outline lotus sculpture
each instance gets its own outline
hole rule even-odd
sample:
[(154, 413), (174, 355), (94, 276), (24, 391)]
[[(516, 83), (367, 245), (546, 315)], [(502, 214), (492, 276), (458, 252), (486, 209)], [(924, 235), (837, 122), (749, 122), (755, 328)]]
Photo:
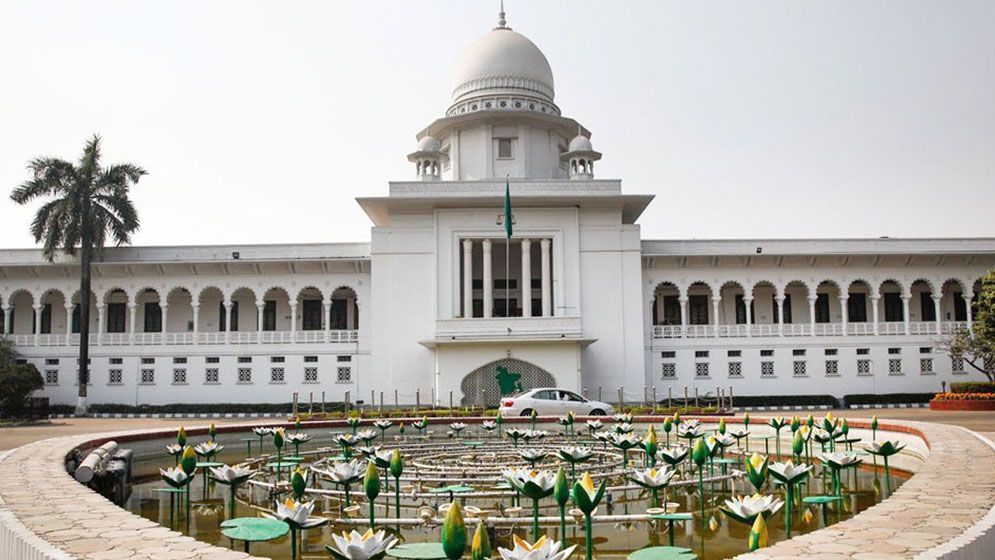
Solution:
[(755, 522), (757, 516), (761, 515), (765, 518), (769, 518), (784, 506), (784, 502), (772, 495), (761, 496), (759, 493), (751, 495), (737, 496), (725, 501), (721, 509), (729, 517), (744, 524), (751, 525)]
[(395, 535), (386, 535), (385, 530), (375, 531), (368, 529), (362, 534), (355, 530), (348, 532), (343, 531), (341, 535), (332, 533), (333, 546), (326, 545), (325, 549), (330, 555), (338, 560), (378, 560), (384, 557), (387, 551), (397, 544), (398, 540)]

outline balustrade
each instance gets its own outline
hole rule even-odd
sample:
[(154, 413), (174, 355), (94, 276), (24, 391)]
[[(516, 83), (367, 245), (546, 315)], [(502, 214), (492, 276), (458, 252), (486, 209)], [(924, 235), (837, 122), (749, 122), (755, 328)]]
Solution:
[[(811, 336), (813, 332), (817, 336), (841, 336), (845, 335), (870, 336), (875, 335), (875, 324), (870, 322), (846, 323), (817, 323), (813, 325), (806, 323), (765, 324), (705, 325), (653, 325), (652, 330), (652, 339), (693, 338), (781, 337), (794, 337)], [(937, 334), (937, 323), (932, 321), (907, 323), (909, 335), (928, 336)], [(877, 324), (878, 335), (895, 336), (906, 334), (906, 322), (891, 321)], [(965, 321), (944, 321), (939, 324), (939, 332), (944, 336), (970, 327)]]
[[(247, 344), (286, 344), (355, 343), (359, 341), (358, 330), (309, 330), (307, 331), (256, 331), (206, 332), (110, 333), (90, 333), (90, 346), (151, 346)], [(38, 346), (43, 347), (74, 346), (79, 344), (79, 334), (13, 334), (6, 337), (16, 346)]]

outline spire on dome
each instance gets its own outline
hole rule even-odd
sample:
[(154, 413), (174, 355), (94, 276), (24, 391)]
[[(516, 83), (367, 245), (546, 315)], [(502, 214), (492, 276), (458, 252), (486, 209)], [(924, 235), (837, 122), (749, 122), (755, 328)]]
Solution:
[(503, 0), (500, 0), (500, 10), (498, 16), (498, 22), (497, 29), (507, 29), (506, 20), (506, 15), (504, 9), (504, 5)]

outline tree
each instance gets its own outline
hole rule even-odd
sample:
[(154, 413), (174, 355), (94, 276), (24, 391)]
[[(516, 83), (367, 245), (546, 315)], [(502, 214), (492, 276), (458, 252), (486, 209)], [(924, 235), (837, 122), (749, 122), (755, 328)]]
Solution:
[(44, 383), (42, 376), (33, 364), (18, 364), (16, 354), (11, 343), (5, 339), (0, 339), (0, 408), (6, 416), (17, 417), (23, 413), (27, 400), (31, 393), (43, 387)]
[(942, 347), (953, 357), (963, 359), (964, 363), (986, 376), (989, 381), (995, 381), (995, 269), (982, 278), (980, 291), (973, 318), (974, 322), (969, 329), (958, 331), (942, 343)]
[(56, 158), (44, 157), (31, 160), (27, 166), (33, 177), (14, 189), (10, 199), (19, 204), (25, 204), (35, 199), (48, 199), (38, 210), (29, 230), (37, 242), (42, 243), (45, 257), (51, 262), (59, 251), (75, 257), (79, 250), (80, 273), (80, 327), (78, 395), (76, 415), (84, 415), (87, 409), (87, 384), (89, 376), (89, 333), (91, 265), (95, 252), (99, 254), (109, 237), (118, 245), (129, 244), (131, 235), (140, 227), (137, 212), (129, 196), (129, 190), (147, 172), (136, 165), (127, 163), (101, 167), (100, 136), (94, 135), (86, 144), (81, 158), (76, 164)]

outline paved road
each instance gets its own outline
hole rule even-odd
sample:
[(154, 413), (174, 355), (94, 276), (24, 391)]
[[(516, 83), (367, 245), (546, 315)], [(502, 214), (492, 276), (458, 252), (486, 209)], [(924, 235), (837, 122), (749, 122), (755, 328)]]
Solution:
[[(10, 449), (37, 440), (51, 437), (108, 431), (147, 428), (175, 428), (181, 425), (204, 425), (213, 421), (208, 419), (109, 419), (82, 418), (78, 419), (54, 419), (50, 425), (32, 426), (0, 429), (0, 450)], [(935, 422), (957, 425), (980, 432), (990, 439), (995, 440), (995, 412), (963, 412), (931, 411), (927, 409), (882, 409), (880, 410), (835, 410), (833, 414), (841, 417), (866, 418), (876, 414), (881, 420), (886, 418)], [(227, 423), (249, 423), (272, 424), (274, 419), (246, 419), (222, 419), (212, 420), (218, 424)], [(755, 417), (775, 415), (806, 415), (810, 412), (785, 410), (781, 412), (771, 411), (751, 413)], [(822, 411), (812, 411), (817, 417), (826, 414)]]

